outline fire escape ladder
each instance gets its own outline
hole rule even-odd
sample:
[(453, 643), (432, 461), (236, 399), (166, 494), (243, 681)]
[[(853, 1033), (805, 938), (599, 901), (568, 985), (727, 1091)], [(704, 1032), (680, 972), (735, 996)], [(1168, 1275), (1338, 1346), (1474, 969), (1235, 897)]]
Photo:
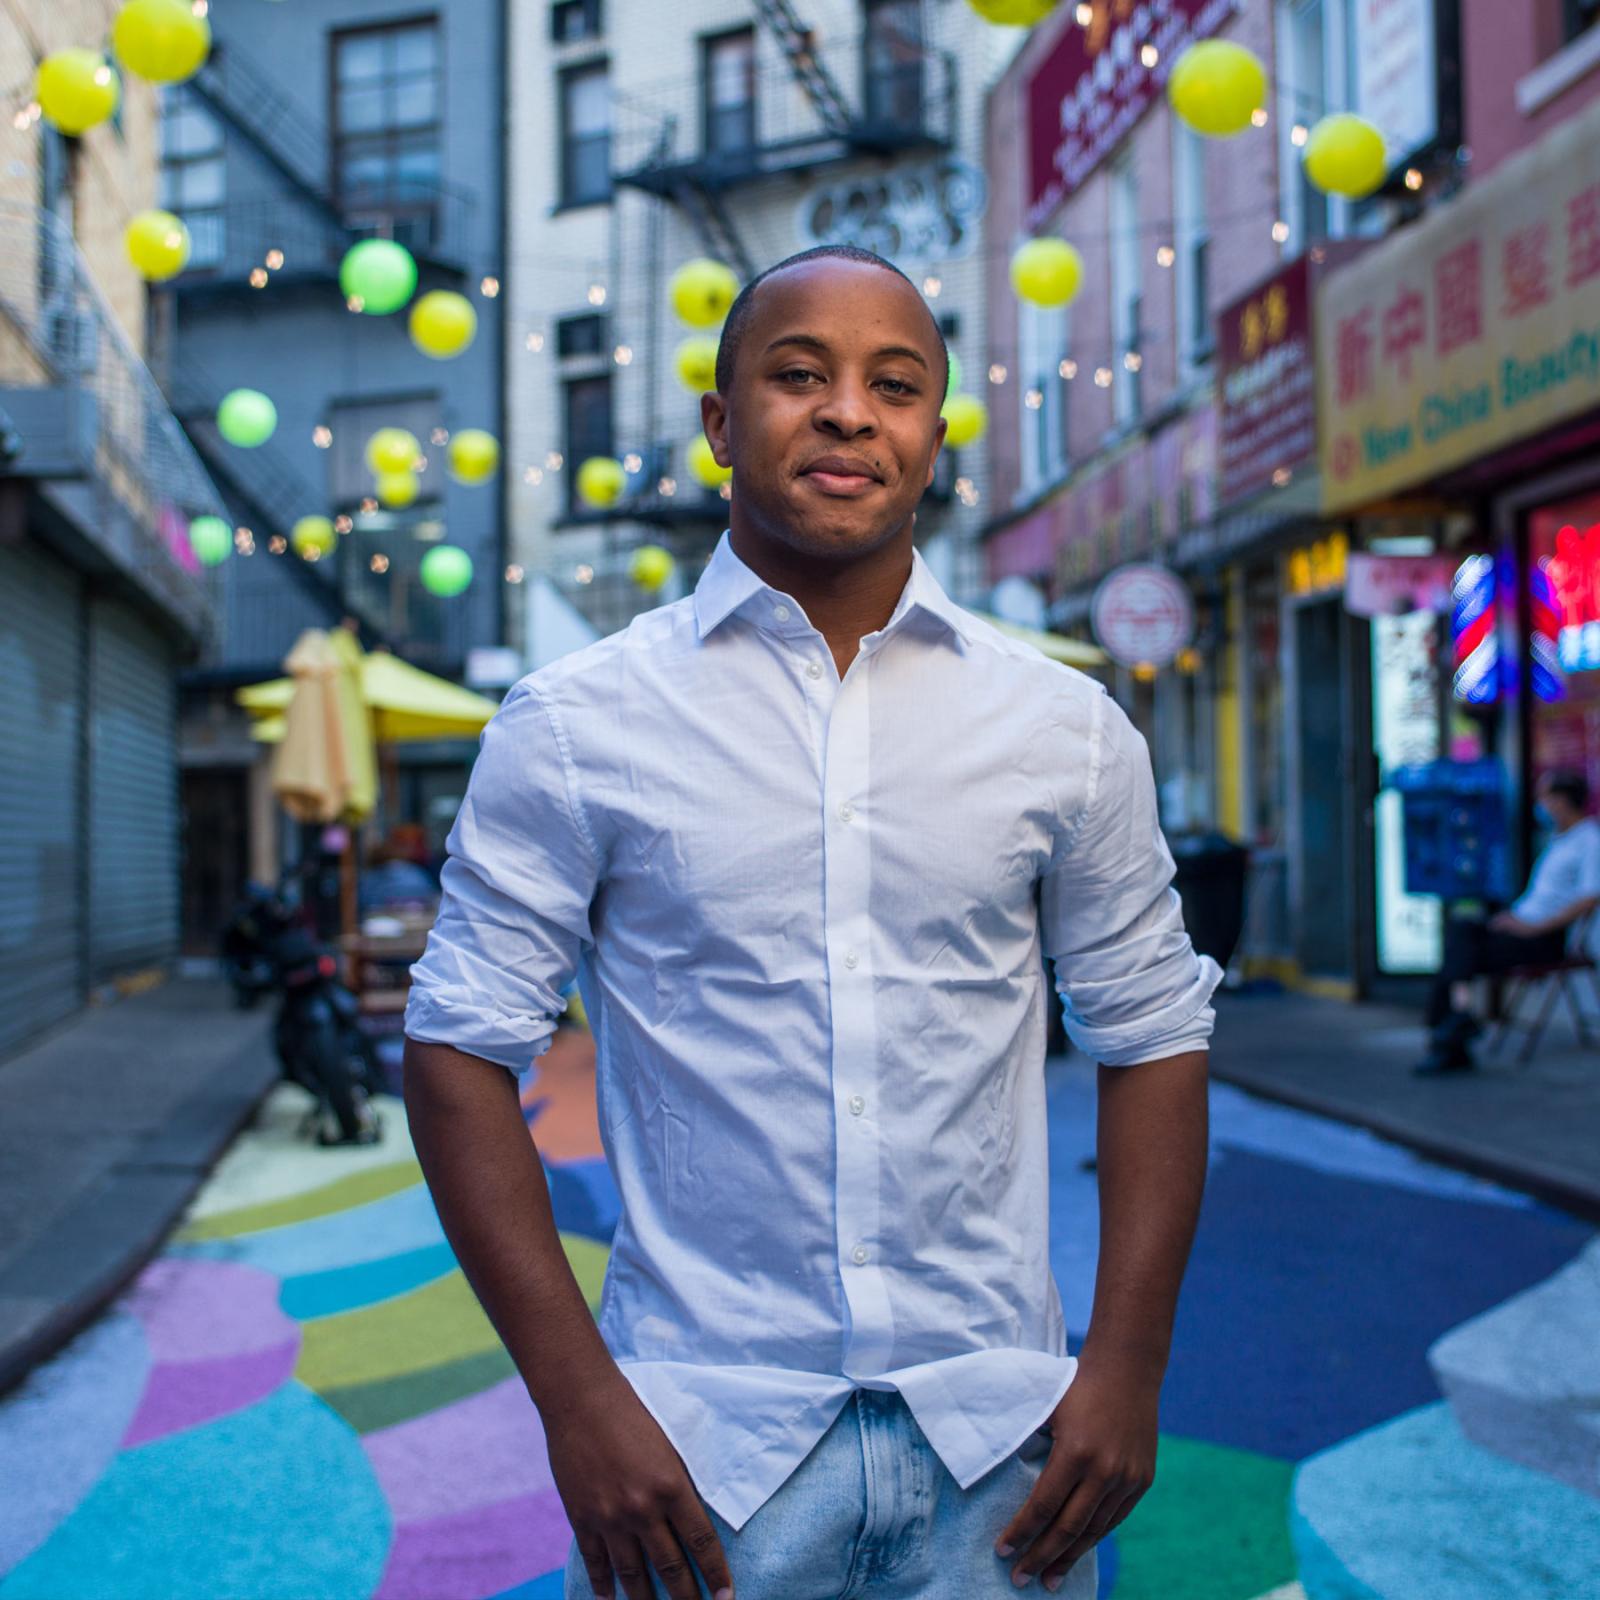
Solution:
[(798, 19), (789, 0), (754, 0), (755, 11), (781, 46), (796, 81), (807, 96), (827, 132), (839, 138), (848, 138), (855, 119), (849, 104), (832, 76), (817, 58), (811, 47), (807, 32)]

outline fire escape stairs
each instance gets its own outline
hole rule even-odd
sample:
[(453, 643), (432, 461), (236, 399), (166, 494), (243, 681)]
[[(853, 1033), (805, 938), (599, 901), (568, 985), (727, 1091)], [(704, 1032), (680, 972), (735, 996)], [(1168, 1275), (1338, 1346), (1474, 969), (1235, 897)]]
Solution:
[(849, 138), (855, 119), (850, 106), (836, 82), (814, 53), (807, 32), (796, 15), (789, 0), (753, 0), (755, 11), (782, 49), (797, 83), (808, 97), (824, 128), (831, 134), (842, 139)]

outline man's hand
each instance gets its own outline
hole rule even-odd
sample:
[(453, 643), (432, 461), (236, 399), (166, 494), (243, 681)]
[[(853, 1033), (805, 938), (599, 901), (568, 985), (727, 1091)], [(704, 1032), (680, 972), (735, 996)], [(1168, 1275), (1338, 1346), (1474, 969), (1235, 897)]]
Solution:
[(693, 1568), (698, 1566), (715, 1600), (733, 1600), (733, 1584), (722, 1543), (678, 1453), (620, 1371), (615, 1381), (586, 1394), (583, 1405), (544, 1418), (549, 1462), (597, 1600), (614, 1600), (614, 1571), (628, 1600), (652, 1600), (651, 1567), (672, 1600), (697, 1600), (699, 1590)]
[(1033, 1491), (1001, 1536), (995, 1550), (1004, 1558), (1013, 1549), (1023, 1549), (1013, 1569), (1013, 1583), (1020, 1586), (1042, 1571), (1046, 1588), (1057, 1590), (1070, 1568), (1127, 1517), (1154, 1480), (1157, 1446), (1159, 1381), (1122, 1375), (1080, 1363), (1078, 1372), (1051, 1418), (1052, 1449)]
[(1487, 926), (1490, 930), (1525, 937), (1532, 937), (1538, 930), (1509, 911), (1502, 911), (1490, 919)]

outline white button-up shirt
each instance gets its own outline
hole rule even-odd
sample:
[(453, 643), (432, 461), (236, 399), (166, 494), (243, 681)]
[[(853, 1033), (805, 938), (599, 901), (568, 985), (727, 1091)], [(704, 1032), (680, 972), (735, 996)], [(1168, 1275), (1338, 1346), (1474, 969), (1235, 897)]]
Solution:
[(1050, 956), (1070, 1038), (1099, 1062), (1124, 1066), (1206, 1046), (1219, 970), (1186, 937), (1144, 741), (1099, 685), (954, 605), (919, 554), (890, 621), (864, 639), (841, 681), (827, 643), (796, 600), (771, 588), (735, 554), (726, 531), (693, 593), (522, 679), (489, 724), (448, 847), (441, 909), (410, 990), (405, 1030), (521, 1071), (546, 1050), (574, 974), (596, 1038), (599, 1129), (622, 1203), (598, 1314), (605, 1345), (684, 1461), (701, 1496), (737, 1530), (803, 1461), (856, 1387), (899, 1390), (936, 1452), (964, 1489), (1017, 1449), (1052, 1413), (1074, 1374), (1048, 1251), (1045, 1048)]

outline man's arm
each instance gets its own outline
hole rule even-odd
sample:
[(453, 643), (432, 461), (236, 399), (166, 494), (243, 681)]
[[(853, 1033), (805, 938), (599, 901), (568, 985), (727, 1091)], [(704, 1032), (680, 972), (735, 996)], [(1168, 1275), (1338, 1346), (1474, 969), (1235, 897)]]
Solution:
[(652, 1567), (673, 1600), (694, 1600), (699, 1593), (689, 1556), (719, 1600), (733, 1600), (726, 1554), (681, 1459), (607, 1350), (560, 1243), (540, 1158), (524, 1120), (515, 1081), (502, 1066), (443, 1044), (406, 1038), (403, 1094), (415, 1148), (444, 1230), (469, 1283), (515, 1363), (544, 1424), (551, 1468), (597, 1596), (611, 1597), (618, 1578), (629, 1600), (650, 1600)]
[(1514, 933), (1524, 937), (1535, 937), (1564, 929), (1600, 904), (1600, 895), (1592, 895), (1578, 899), (1551, 916), (1536, 922), (1527, 921), (1509, 911), (1501, 913), (1492, 919), (1489, 924), (1492, 929)]
[(1042, 1573), (1047, 1588), (1057, 1588), (1068, 1570), (1126, 1518), (1155, 1479), (1160, 1391), (1167, 1364), (1179, 1291), (1196, 1228), (1206, 1173), (1208, 1144), (1207, 1051), (1197, 1050), (1130, 1067), (1100, 1067), (1096, 1166), (1100, 1204), (1100, 1247), (1093, 1306), (1076, 1376), (1050, 1419), (1055, 1444), (1035, 1491), (996, 1545), (998, 1554), (1026, 1546), (1014, 1570), (1030, 1576)]

